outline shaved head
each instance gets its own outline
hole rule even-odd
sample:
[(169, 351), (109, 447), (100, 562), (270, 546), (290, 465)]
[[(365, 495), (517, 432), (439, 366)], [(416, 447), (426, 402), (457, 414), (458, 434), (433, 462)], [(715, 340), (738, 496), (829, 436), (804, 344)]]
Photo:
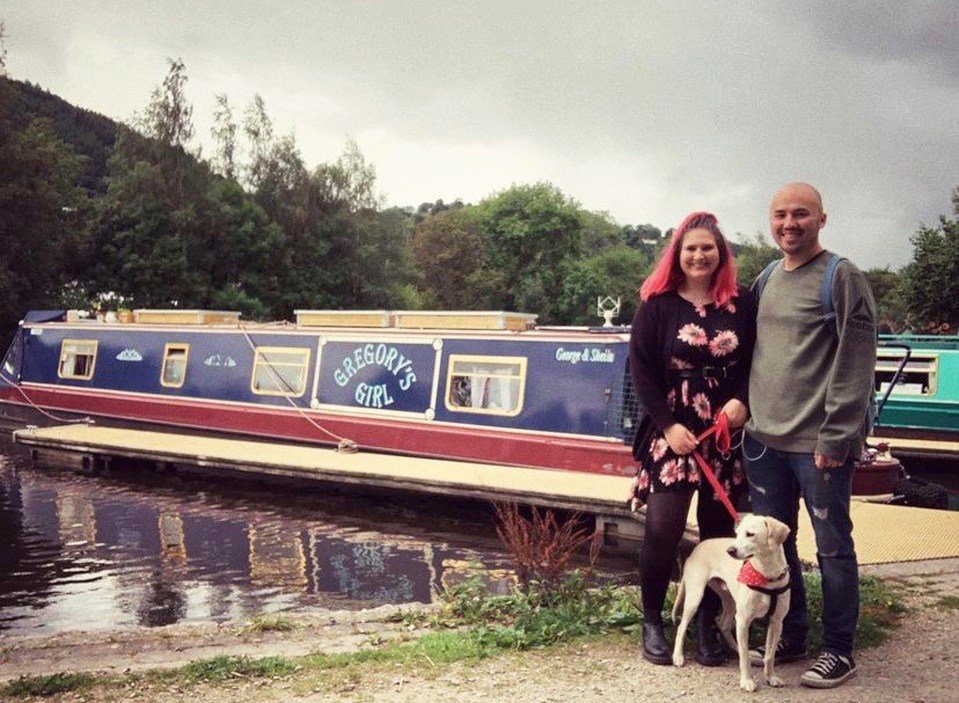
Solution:
[(814, 198), (816, 205), (818, 206), (819, 212), (823, 212), (823, 203), (821, 195), (815, 187), (807, 183), (797, 181), (788, 183), (779, 190), (773, 197), (773, 203), (782, 195), (788, 193), (795, 195), (803, 195)]

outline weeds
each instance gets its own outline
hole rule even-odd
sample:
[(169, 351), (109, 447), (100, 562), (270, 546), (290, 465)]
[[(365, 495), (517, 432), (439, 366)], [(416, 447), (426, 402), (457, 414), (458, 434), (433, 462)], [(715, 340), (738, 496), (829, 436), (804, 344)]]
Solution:
[(451, 622), (465, 624), (477, 639), (481, 650), (512, 650), (546, 646), (572, 637), (589, 636), (613, 630), (629, 630), (641, 621), (639, 606), (634, 593), (612, 586), (591, 586), (584, 573), (576, 570), (553, 582), (529, 581), (525, 589), (517, 588), (508, 596), (491, 595), (479, 577), (475, 577), (445, 591), (443, 615)]
[(22, 677), (4, 684), (0, 689), (0, 695), (19, 698), (32, 697), (46, 697), (67, 692), (79, 692), (91, 687), (98, 680), (93, 675), (83, 674), (60, 673), (55, 675)]
[(249, 625), (243, 629), (248, 632), (285, 632), (294, 630), (296, 626), (289, 618), (281, 615), (273, 615), (271, 616), (261, 616), (255, 617)]
[(517, 577), (524, 587), (535, 581), (549, 587), (560, 582), (569, 570), (569, 562), (584, 545), (591, 541), (589, 569), (594, 565), (599, 553), (599, 542), (593, 539), (594, 531), (583, 525), (580, 514), (576, 513), (561, 523), (550, 508), (543, 511), (534, 505), (530, 509), (530, 517), (526, 519), (517, 503), (493, 503), (497, 520), (496, 533), (512, 558)]
[[(899, 594), (900, 589), (873, 576), (863, 576), (860, 580), (860, 611), (856, 635), (856, 648), (871, 648), (884, 643), (898, 626), (902, 616), (907, 610)], [(819, 572), (812, 572), (803, 574), (806, 592), (809, 633), (809, 649), (816, 652), (821, 647), (822, 635), (822, 586)], [(756, 644), (764, 643), (765, 627), (753, 628), (750, 641)]]
[(959, 609), (959, 597), (950, 595), (942, 597), (935, 603), (936, 607), (947, 609)]
[(299, 667), (288, 659), (280, 657), (267, 657), (256, 659), (241, 657), (220, 656), (213, 658), (192, 662), (179, 670), (187, 683), (216, 682), (238, 677), (255, 678), (268, 678), (290, 674)]

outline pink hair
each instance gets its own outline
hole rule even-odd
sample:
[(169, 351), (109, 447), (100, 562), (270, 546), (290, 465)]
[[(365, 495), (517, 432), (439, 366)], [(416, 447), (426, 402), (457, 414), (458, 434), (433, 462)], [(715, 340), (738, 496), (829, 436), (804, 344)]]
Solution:
[(722, 306), (738, 295), (736, 283), (736, 269), (733, 253), (718, 225), (717, 217), (707, 212), (693, 212), (684, 219), (673, 233), (670, 242), (651, 273), (642, 284), (639, 292), (641, 300), (645, 302), (650, 298), (679, 288), (684, 279), (679, 260), (684, 236), (689, 230), (704, 229), (710, 232), (715, 238), (720, 258), (718, 267), (713, 277), (709, 293), (717, 306)]

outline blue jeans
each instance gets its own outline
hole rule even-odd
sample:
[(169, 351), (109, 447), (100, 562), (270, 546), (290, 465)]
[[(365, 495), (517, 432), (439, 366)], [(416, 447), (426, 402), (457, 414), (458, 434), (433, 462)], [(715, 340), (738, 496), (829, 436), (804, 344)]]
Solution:
[(770, 516), (785, 523), (792, 530), (784, 548), (790, 570), (791, 605), (784, 621), (782, 637), (792, 643), (806, 643), (808, 632), (806, 596), (796, 544), (800, 494), (804, 497), (815, 534), (823, 595), (823, 651), (851, 657), (859, 612), (859, 578), (849, 510), (854, 462), (850, 460), (840, 468), (817, 469), (812, 454), (777, 451), (746, 435), (743, 450), (753, 512)]

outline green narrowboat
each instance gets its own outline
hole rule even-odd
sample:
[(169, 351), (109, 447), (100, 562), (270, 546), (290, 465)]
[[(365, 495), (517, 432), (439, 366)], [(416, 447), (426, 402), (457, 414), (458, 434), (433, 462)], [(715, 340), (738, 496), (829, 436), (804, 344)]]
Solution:
[[(914, 436), (928, 439), (959, 440), (959, 336), (907, 335), (881, 335), (876, 364), (876, 392), (880, 398), (888, 391), (888, 396), (880, 412), (875, 433), (878, 437), (899, 436)], [(889, 388), (902, 359), (908, 353), (908, 358), (899, 379)]]

